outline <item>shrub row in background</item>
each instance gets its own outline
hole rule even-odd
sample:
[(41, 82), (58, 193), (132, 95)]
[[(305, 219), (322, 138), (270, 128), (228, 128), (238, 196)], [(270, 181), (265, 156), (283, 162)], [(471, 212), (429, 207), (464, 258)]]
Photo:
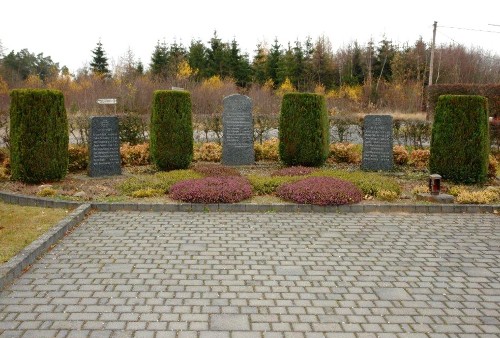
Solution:
[[(430, 155), (429, 149), (416, 149), (409, 151), (406, 147), (397, 145), (393, 147), (393, 153), (394, 163), (398, 165), (403, 166), (408, 164), (420, 170), (427, 168)], [(121, 145), (120, 152), (123, 166), (139, 166), (152, 164), (149, 151), (149, 143), (133, 145), (126, 143)], [(335, 143), (330, 145), (330, 153), (328, 161), (337, 163), (360, 164), (361, 158), (362, 146), (358, 144), (342, 143)], [(219, 163), (221, 159), (221, 154), (222, 146), (216, 143), (211, 142), (202, 144), (198, 143), (194, 145), (194, 162), (210, 162)], [(69, 171), (72, 172), (86, 169), (88, 165), (88, 148), (84, 146), (70, 145), (68, 150), (69, 160)], [(265, 151), (260, 153), (256, 150), (256, 158), (259, 153), (257, 161), (277, 161), (278, 143), (275, 138), (261, 145), (255, 142), (255, 149), (261, 149), (262, 146), (269, 149), (269, 153)], [(284, 174), (289, 176), (294, 174)]]
[(31, 89), (16, 89), (11, 92), (10, 117), (10, 150), (11, 174), (13, 179), (29, 183), (38, 183), (44, 181), (60, 180), (65, 176), (68, 169), (68, 124), (64, 102), (64, 97), (61, 91), (53, 90)]
[(483, 183), (487, 180), (489, 152), (490, 148), (488, 122), (488, 102), (486, 98), (481, 96), (457, 95), (443, 95), (438, 98), (432, 132), (431, 153), (429, 168), (432, 173), (438, 173), (444, 178), (454, 182), (471, 183)]
[(279, 139), (279, 154), (281, 161), (288, 165), (320, 166), (326, 161), (329, 151), (329, 130), (328, 115), (326, 107), (325, 99), (322, 95), (307, 93), (287, 93), (283, 97), (280, 116)]

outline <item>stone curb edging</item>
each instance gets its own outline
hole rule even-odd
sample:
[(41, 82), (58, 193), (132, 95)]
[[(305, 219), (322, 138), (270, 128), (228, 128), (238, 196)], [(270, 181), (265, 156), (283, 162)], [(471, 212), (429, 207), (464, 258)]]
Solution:
[(500, 205), (477, 205), (423, 204), (400, 205), (396, 204), (361, 204), (334, 206), (324, 206), (300, 204), (204, 204), (188, 203), (170, 204), (122, 203), (91, 203), (93, 209), (106, 212), (119, 211), (141, 211), (164, 212), (308, 212), (331, 213), (440, 213), (492, 213), (500, 211)]
[[(0, 265), (0, 290), (1, 290), (16, 278), (20, 276), (26, 268), (33, 264), (35, 260), (49, 249), (54, 244), (62, 238), (66, 232), (70, 230), (75, 226), (80, 223), (91, 210), (91, 204), (82, 204), (74, 210), (66, 217), (45, 233), (26, 247), (15, 256), (5, 263)], [(4, 199), (1, 195), (0, 199)]]
[[(98, 202), (90, 202), (90, 207), (99, 211), (145, 211), (168, 212), (289, 212), (312, 212), (335, 213), (440, 213), (491, 213), (500, 212), (500, 204), (485, 205), (467, 204), (361, 204), (334, 206), (323, 206), (300, 204), (250, 204), (246, 203), (226, 204), (208, 204), (186, 203), (167, 204), (157, 203), (144, 203), (118, 202), (114, 203)], [(76, 208), (84, 203), (72, 201), (64, 201), (38, 197), (22, 195), (5, 192), (0, 192), (0, 199), (7, 203), (29, 206), (36, 206), (54, 208)]]

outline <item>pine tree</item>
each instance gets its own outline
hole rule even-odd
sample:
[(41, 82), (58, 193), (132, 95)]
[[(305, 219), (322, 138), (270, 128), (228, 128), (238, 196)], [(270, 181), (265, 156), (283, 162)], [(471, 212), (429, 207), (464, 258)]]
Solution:
[(362, 66), (361, 55), (361, 50), (356, 40), (354, 43), (353, 57), (352, 60), (352, 77), (354, 81), (354, 84), (360, 85), (364, 83), (364, 71)]
[(90, 64), (91, 70), (94, 74), (99, 76), (108, 77), (110, 73), (110, 71), (108, 68), (108, 60), (102, 47), (102, 44), (100, 40), (99, 41), (95, 49), (93, 51), (92, 49), (93, 57), (92, 61)]
[(168, 72), (168, 61), (167, 54), (168, 50), (165, 42), (161, 43), (158, 41), (156, 46), (151, 57), (150, 70), (152, 75), (158, 77), (166, 77)]
[(253, 82), (259, 83), (259, 84), (263, 85), (269, 77), (267, 73), (266, 68), (268, 53), (267, 49), (263, 43), (259, 43), (254, 57), (252, 62), (253, 74)]
[(188, 57), (187, 55), (189, 66), (194, 70), (195, 74), (195, 79), (199, 80), (207, 77), (207, 71), (208, 73), (207, 64), (207, 50), (203, 43), (199, 40), (192, 40), (189, 48)]
[(144, 68), (143, 64), (141, 60), (139, 60), (137, 64), (136, 70), (139, 75), (142, 75), (144, 72)]
[(175, 40), (170, 46), (167, 51), (166, 58), (167, 56), (167, 73), (169, 77), (175, 77), (181, 63), (185, 60), (187, 56), (187, 52), (183, 45), (177, 43)]
[(250, 81), (251, 77), (251, 70), (247, 54), (241, 56), (237, 41), (233, 38), (229, 52), (228, 59), (229, 68), (229, 72), (231, 77), (236, 80), (236, 84), (241, 87), (245, 87)]
[(217, 36), (217, 32), (215, 30), (214, 35), (210, 41), (210, 48), (207, 49), (208, 73), (208, 77), (216, 75), (223, 77), (229, 76), (230, 75), (227, 61), (229, 57), (229, 49), (227, 44), (222, 42), (222, 40)]
[(287, 50), (283, 53), (281, 57), (278, 61), (278, 67), (276, 77), (277, 75), (277, 82), (280, 84), (284, 83), (287, 79), (292, 82), (295, 87), (297, 83), (294, 75), (296, 66), (293, 51), (289, 42)]
[(272, 80), (275, 86), (279, 84), (278, 73), (279, 63), (282, 56), (281, 46), (276, 37), (267, 58), (266, 70), (268, 78)]

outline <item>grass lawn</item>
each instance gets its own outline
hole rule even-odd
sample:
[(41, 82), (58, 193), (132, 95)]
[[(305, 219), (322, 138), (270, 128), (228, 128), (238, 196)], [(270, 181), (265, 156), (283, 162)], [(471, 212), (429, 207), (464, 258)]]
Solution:
[(15, 255), (62, 219), (68, 214), (68, 210), (62, 209), (52, 209), (36, 207), (27, 207), (8, 204), (0, 202), (0, 264), (6, 262)]

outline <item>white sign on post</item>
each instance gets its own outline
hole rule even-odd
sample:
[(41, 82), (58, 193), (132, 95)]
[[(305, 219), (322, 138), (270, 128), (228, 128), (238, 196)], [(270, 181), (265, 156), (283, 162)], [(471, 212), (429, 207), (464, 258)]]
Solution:
[(102, 99), (98, 99), (97, 102), (99, 104), (104, 104), (102, 105), (111, 104), (117, 104), (117, 99), (113, 98), (106, 98)]

